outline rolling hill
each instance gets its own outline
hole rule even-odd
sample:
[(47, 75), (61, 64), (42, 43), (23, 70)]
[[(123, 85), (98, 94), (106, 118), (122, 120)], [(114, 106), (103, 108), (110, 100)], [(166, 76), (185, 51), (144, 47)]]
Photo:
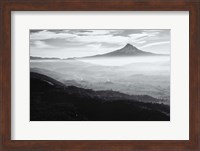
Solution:
[(157, 103), (141, 102), (140, 99), (147, 100), (151, 100), (156, 98), (148, 96), (132, 96), (114, 91), (95, 91), (91, 89), (87, 89), (81, 88), (74, 86), (66, 86), (60, 82), (50, 77), (38, 73), (30, 72), (30, 117), (31, 121), (169, 121), (170, 119), (169, 115), (170, 109), (168, 105), (161, 104)]

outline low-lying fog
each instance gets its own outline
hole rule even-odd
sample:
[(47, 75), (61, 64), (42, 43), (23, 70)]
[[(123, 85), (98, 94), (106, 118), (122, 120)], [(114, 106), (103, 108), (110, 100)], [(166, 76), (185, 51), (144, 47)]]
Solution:
[(108, 66), (121, 66), (134, 63), (152, 63), (169, 62), (170, 64), (170, 57), (168, 56), (150, 56), (146, 57), (143, 56), (139, 57), (117, 57), (101, 58), (88, 58), (90, 59), (85, 58), (81, 59), (76, 59), (84, 62), (86, 62), (99, 65)]
[(67, 85), (72, 85), (80, 87), (93, 89), (96, 90), (112, 90), (121, 92), (132, 95), (149, 95), (156, 98), (165, 99), (169, 104), (170, 96), (170, 56), (155, 56), (153, 57), (126, 57), (116, 58), (112, 57), (108, 58), (78, 59), (60, 60), (31, 60), (30, 63), (31, 71), (38, 72), (49, 76), (58, 80)]

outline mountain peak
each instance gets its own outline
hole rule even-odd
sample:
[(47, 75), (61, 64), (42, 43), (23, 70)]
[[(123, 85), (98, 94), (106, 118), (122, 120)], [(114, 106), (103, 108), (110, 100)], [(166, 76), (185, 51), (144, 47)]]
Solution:
[(133, 46), (129, 43), (127, 43), (126, 46)]
[(129, 43), (128, 43), (122, 48), (105, 54), (100, 55), (92, 56), (89, 58), (94, 57), (125, 57), (129, 56), (127, 57), (134, 56), (147, 56), (158, 55), (153, 53), (143, 51), (141, 50)]
[(140, 50), (138, 48), (129, 43), (127, 43), (122, 49), (137, 50)]
[(127, 44), (122, 48), (118, 50), (118, 52), (123, 53), (128, 55), (129, 54), (138, 53), (136, 52), (141, 52), (141, 50), (140, 50), (134, 46), (128, 43), (129, 44)]
[(127, 47), (134, 47), (132, 44), (128, 43), (124, 46)]

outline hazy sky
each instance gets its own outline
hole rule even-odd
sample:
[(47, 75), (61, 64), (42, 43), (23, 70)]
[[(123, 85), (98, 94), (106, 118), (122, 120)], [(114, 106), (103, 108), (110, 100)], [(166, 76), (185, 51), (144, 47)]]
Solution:
[(124, 46), (129, 43), (142, 50), (145, 51), (162, 54), (170, 54), (170, 30), (166, 29), (167, 30), (151, 30), (129, 29), (121, 30), (123, 29), (115, 30), (90, 30), (84, 29), (78, 30), (74, 29), (72, 30), (30, 30), (30, 56), (49, 57), (55, 57), (64, 58), (75, 57), (88, 56), (110, 52), (118, 49)]

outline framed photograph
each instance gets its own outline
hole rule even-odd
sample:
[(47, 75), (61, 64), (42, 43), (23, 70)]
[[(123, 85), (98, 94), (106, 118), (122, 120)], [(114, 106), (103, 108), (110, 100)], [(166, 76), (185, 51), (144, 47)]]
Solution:
[(187, 0), (164, 1), (147, 0), (143, 1), (131, 0), (111, 0), (105, 1), (77, 0), (73, 1), (65, 0), (46, 0), (42, 1), (36, 0), (25, 1), (21, 0), (5, 0), (0, 3), (0, 36), (0, 49), (1, 64), (0, 80), (1, 84), (0, 88), (1, 96), (0, 102), (1, 110), (0, 151), (35, 150), (54, 151), (59, 150), (100, 150), (104, 151), (119, 150), (131, 151), (144, 150), (165, 150), (195, 151), (200, 150), (200, 100), (199, 89), (200, 82), (199, 78), (200, 36), (199, 24), (200, 14), (200, 2), (196, 0), (186, 1)]

